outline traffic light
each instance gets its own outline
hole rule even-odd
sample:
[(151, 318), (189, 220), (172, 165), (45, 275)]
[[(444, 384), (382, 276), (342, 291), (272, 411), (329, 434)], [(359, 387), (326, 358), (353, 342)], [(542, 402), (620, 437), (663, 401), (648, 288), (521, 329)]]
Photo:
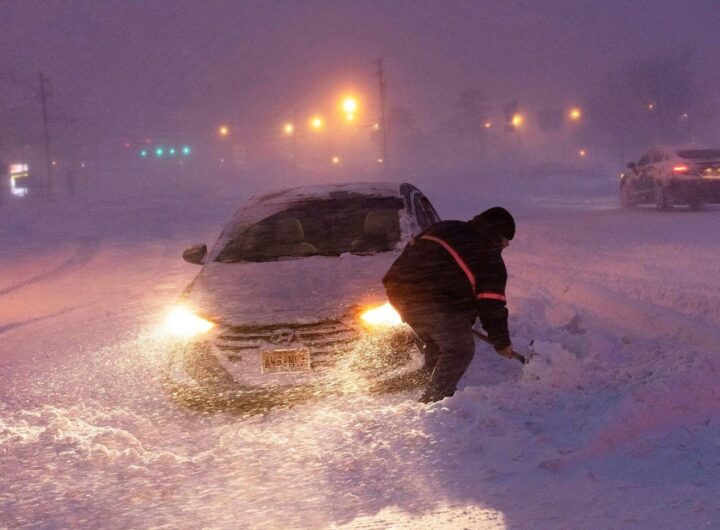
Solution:
[(192, 150), (189, 145), (184, 145), (180, 147), (156, 145), (149, 148), (146, 148), (139, 151), (139, 156), (145, 159), (149, 158), (152, 153), (156, 158), (174, 157), (178, 155), (187, 156), (191, 154)]

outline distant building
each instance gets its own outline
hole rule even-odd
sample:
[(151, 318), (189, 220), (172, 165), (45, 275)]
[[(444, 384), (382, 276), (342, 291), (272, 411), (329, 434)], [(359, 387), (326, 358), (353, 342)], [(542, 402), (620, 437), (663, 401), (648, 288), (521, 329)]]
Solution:
[(28, 183), (29, 179), (29, 168), (27, 163), (15, 163), (14, 164), (10, 164), (9, 169), (10, 194), (15, 197), (26, 197), (29, 191)]

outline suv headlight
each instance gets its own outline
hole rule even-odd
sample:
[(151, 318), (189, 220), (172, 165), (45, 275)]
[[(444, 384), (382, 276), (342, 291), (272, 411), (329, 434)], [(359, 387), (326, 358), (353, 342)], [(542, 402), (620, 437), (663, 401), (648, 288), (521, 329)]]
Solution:
[(403, 324), (401, 316), (392, 306), (388, 301), (385, 304), (367, 309), (360, 314), (360, 317), (364, 324), (374, 327), (395, 327)]
[(190, 338), (208, 331), (213, 328), (215, 324), (198, 316), (186, 307), (181, 306), (173, 309), (166, 317), (164, 328), (171, 335), (180, 338)]

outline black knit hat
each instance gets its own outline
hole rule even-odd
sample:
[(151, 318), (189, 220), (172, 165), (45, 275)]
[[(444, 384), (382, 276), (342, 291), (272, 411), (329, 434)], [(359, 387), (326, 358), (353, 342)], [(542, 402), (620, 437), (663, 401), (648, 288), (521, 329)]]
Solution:
[(511, 214), (505, 209), (501, 207), (493, 207), (483, 212), (474, 218), (474, 220), (481, 218), (500, 233), (504, 237), (509, 240), (512, 240), (515, 234), (515, 223)]

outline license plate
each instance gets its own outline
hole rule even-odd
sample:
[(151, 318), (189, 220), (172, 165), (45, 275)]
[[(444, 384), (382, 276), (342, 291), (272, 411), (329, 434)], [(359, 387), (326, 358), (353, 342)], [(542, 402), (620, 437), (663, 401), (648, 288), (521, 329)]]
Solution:
[(310, 370), (310, 354), (308, 349), (277, 349), (275, 350), (267, 350), (261, 352), (262, 369), (262, 374), (271, 373), (283, 373), (302, 372)]

